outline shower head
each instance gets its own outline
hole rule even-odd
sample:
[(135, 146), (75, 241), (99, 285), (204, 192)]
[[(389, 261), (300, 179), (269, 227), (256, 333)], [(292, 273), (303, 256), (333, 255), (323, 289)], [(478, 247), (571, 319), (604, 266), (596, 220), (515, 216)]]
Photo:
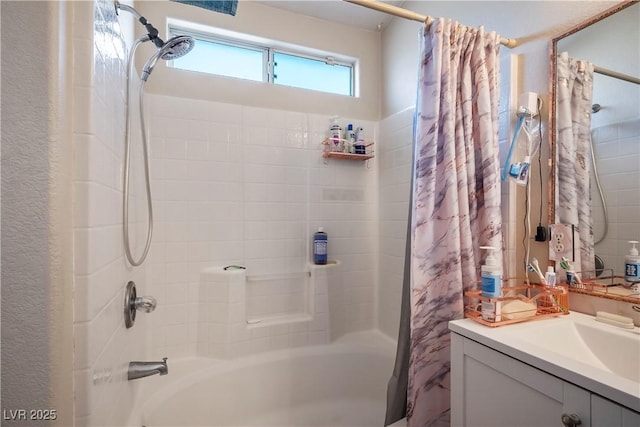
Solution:
[(166, 60), (170, 60), (175, 59), (181, 57), (185, 55), (191, 51), (195, 45), (195, 41), (192, 37), (183, 35), (179, 35), (172, 38), (165, 42), (163, 47), (159, 51), (161, 59)]
[(195, 40), (189, 36), (180, 35), (172, 38), (167, 41), (158, 50), (145, 64), (143, 68), (143, 73), (141, 79), (146, 82), (148, 78), (159, 59), (168, 60), (172, 60), (184, 56), (192, 50), (195, 44)]
[(592, 113), (598, 113), (601, 109), (602, 108), (601, 105), (596, 103), (592, 105)]

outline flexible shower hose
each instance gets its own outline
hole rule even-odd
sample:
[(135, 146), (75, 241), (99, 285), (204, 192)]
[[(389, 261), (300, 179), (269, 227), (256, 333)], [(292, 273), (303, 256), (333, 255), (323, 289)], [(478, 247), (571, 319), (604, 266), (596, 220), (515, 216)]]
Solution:
[(150, 179), (148, 145), (144, 117), (144, 81), (141, 81), (139, 93), (139, 104), (140, 120), (143, 154), (144, 173), (148, 220), (148, 224), (146, 242), (142, 255), (136, 260), (133, 255), (129, 235), (128, 205), (129, 197), (129, 176), (131, 163), (130, 159), (131, 143), (130, 139), (131, 131), (130, 129), (131, 125), (129, 106), (130, 92), (130, 82), (133, 69), (133, 58), (136, 50), (141, 43), (149, 40), (147, 35), (135, 41), (130, 51), (128, 59), (126, 91), (126, 109), (125, 142), (123, 176), (123, 233), (125, 253), (128, 261), (133, 266), (139, 266), (143, 263), (147, 256), (150, 248), (153, 230), (153, 214)]
[(594, 242), (594, 246), (602, 242), (606, 237), (608, 233), (608, 213), (607, 206), (604, 194), (601, 185), (597, 168), (597, 163), (594, 152), (595, 150), (593, 138), (593, 133), (590, 133), (590, 139), (591, 157), (593, 168), (594, 176), (599, 193), (600, 198), (602, 203), (604, 218), (604, 228), (602, 236), (598, 240)]

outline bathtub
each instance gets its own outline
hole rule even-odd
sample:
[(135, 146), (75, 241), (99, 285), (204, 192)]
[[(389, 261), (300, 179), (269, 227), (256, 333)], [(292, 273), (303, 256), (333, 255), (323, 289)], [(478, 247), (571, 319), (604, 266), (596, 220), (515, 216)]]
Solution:
[(350, 427), (381, 426), (384, 422), (387, 382), (392, 372), (395, 353), (395, 343), (377, 332), (369, 331), (347, 335), (330, 344), (275, 351), (229, 360), (193, 358), (169, 362), (169, 375), (145, 378), (141, 393), (145, 398), (134, 412), (130, 426), (158, 427), (163, 426), (267, 426), (292, 427), (313, 426)]

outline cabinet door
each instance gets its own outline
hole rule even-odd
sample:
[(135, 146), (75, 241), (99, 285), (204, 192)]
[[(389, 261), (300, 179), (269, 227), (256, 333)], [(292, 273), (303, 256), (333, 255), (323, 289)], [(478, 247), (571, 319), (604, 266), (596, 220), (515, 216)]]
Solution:
[(557, 378), (478, 343), (452, 333), (452, 376), (451, 426), (456, 427), (466, 426), (471, 427), (541, 427), (562, 426), (562, 414), (576, 414), (581, 420), (581, 427), (590, 427), (589, 392), (567, 383)]
[(596, 394), (592, 394), (591, 399), (591, 411), (592, 427), (636, 427), (640, 426), (640, 414), (606, 399)]

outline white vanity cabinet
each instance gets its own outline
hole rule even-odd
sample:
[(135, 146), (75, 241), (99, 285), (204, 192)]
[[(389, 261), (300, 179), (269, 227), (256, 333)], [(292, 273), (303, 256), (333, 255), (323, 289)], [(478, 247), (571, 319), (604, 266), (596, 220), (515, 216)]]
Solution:
[(461, 335), (451, 332), (451, 427), (503, 426), (508, 427), (543, 427), (564, 426), (597, 427), (640, 427), (640, 414), (575, 385)]
[(636, 427), (640, 426), (640, 413), (633, 411), (630, 409), (610, 401), (596, 394), (591, 394), (591, 423), (592, 427), (607, 427), (609, 426)]

